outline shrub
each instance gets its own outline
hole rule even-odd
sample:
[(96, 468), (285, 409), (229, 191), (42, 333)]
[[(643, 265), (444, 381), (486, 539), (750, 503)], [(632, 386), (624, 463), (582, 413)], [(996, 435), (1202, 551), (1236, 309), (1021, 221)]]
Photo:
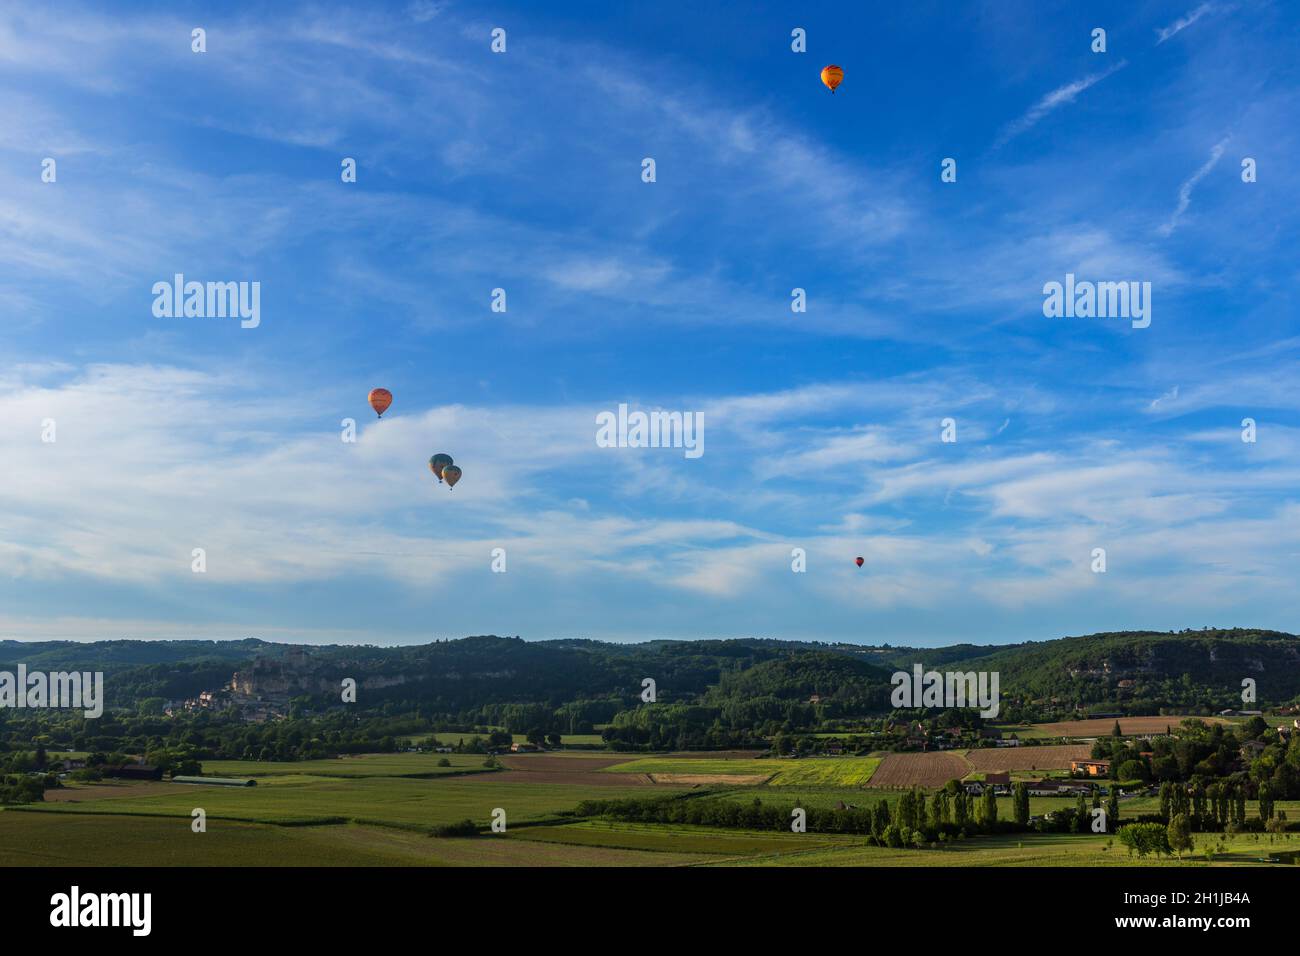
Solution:
[(1167, 827), (1156, 823), (1133, 823), (1122, 827), (1118, 833), (1121, 842), (1128, 848), (1130, 855), (1136, 852), (1140, 859), (1154, 852), (1165, 856), (1172, 852), (1168, 839)]
[(470, 837), (478, 835), (479, 829), (472, 819), (467, 819), (455, 823), (439, 825), (433, 828), (432, 835), (437, 838)]

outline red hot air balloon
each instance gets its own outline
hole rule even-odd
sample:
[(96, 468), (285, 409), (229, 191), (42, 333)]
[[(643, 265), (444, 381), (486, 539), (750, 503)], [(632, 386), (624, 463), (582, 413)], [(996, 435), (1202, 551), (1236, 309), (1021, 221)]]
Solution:
[(369, 392), (368, 401), (370, 405), (380, 419), (391, 404), (392, 400), (392, 395), (389, 390), (382, 388), (374, 388)]
[(855, 559), (855, 562), (858, 567), (862, 567), (864, 563), (864, 558), (860, 556)]

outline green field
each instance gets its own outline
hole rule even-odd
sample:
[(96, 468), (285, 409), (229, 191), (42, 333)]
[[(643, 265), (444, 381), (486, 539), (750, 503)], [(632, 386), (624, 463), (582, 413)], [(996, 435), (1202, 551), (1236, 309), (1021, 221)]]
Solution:
[(171, 818), (0, 812), (0, 864), (11, 866), (295, 866), (346, 867), (395, 866), (661, 866), (686, 865), (712, 859), (700, 854), (672, 851), (654, 852), (616, 847), (532, 843), (495, 837), (443, 840), (388, 828), (347, 825), (292, 827), (210, 821), (207, 833), (193, 834), (188, 821)]
[[(1111, 847), (1106, 846), (1110, 837), (1102, 835), (1025, 835), (985, 837), (951, 843), (942, 849), (906, 850), (863, 845), (820, 848), (801, 853), (788, 853), (777, 856), (758, 856), (731, 862), (727, 865), (796, 866), (948, 866), (957, 867), (990, 866), (1100, 867), (1113, 866), (1209, 866), (1199, 850), (1207, 842), (1218, 843), (1215, 835), (1194, 834), (1196, 850), (1181, 861), (1174, 857), (1140, 859), (1129, 855), (1116, 839)], [(1258, 843), (1252, 838), (1241, 836), (1228, 841), (1228, 852), (1211, 865), (1218, 866), (1268, 866), (1292, 868), (1286, 864), (1260, 863), (1259, 858), (1300, 849), (1300, 840), (1282, 841), (1270, 845), (1265, 837)]]
[[(486, 756), (469, 754), (372, 754), (317, 760), (286, 762), (209, 760), (203, 762), (203, 773), (209, 776), (246, 777), (258, 778), (291, 775), (305, 775), (348, 778), (373, 777), (420, 777), (450, 775), (469, 772), (490, 772), (483, 766)], [(447, 760), (451, 767), (438, 767), (440, 760)]]
[(76, 803), (43, 803), (5, 813), (146, 815), (190, 818), (191, 809), (202, 806), (209, 818), (288, 825), (305, 825), (344, 822), (380, 825), (426, 831), (435, 826), (469, 818), (486, 826), (495, 807), (505, 808), (508, 820), (520, 822), (551, 818), (585, 799), (625, 797), (644, 794), (645, 788), (589, 787), (561, 784), (483, 781), (470, 776), (434, 780), (385, 777), (336, 778), (290, 774), (265, 778), (257, 787), (239, 788), (176, 785), (176, 791), (150, 796), (127, 796)]
[[(1119, 843), (1107, 850), (1105, 836), (1028, 834), (1011, 837), (977, 837), (934, 850), (893, 850), (868, 846), (863, 836), (748, 831), (575, 818), (571, 812), (582, 800), (701, 794), (734, 801), (821, 808), (872, 805), (884, 795), (861, 789), (879, 761), (869, 758), (815, 758), (796, 760), (670, 756), (642, 758), (601, 770), (587, 769), (576, 753), (532, 771), (484, 771), (480, 756), (450, 755), (451, 767), (437, 768), (438, 754), (380, 754), (291, 764), (212, 760), (204, 769), (223, 776), (256, 777), (257, 787), (233, 788), (131, 782), (67, 787), (49, 802), (0, 810), (0, 865), (284, 865), (335, 866), (414, 865), (655, 866), (728, 864), (862, 866), (1136, 865)], [(772, 782), (755, 786), (674, 787), (621, 781), (618, 774), (759, 775)], [(1288, 840), (1236, 836), (1219, 865), (1255, 864), (1260, 855), (1300, 852), (1300, 834)], [(436, 826), (470, 819), (486, 830), (496, 807), (506, 810), (507, 833), (450, 840), (430, 836)], [(1121, 801), (1124, 818), (1157, 811), (1157, 797)], [(1075, 806), (1072, 798), (1032, 797), (1033, 814)], [(200, 806), (207, 813), (207, 833), (191, 832), (191, 811)], [(1293, 820), (1300, 819), (1300, 800), (1278, 803)], [(1011, 817), (1011, 798), (999, 799), (999, 816)], [(1176, 865), (1176, 861), (1147, 860), (1144, 865)], [(1197, 836), (1198, 849), (1218, 837)], [(1188, 863), (1206, 865), (1198, 851)]]
[[(189, 820), (148, 817), (104, 817), (100, 815), (44, 814), (5, 811), (0, 814), (0, 860), (6, 865), (149, 865), (240, 866), (256, 860), (259, 865), (357, 866), (401, 864), (400, 854), (385, 852), (382, 842), (373, 840), (374, 832), (363, 828), (341, 827), (284, 827), (236, 823), (209, 826), (208, 833), (192, 834)], [(387, 831), (409, 841), (413, 835)]]
[(802, 786), (828, 786), (861, 787), (865, 785), (881, 762), (879, 758), (808, 758), (796, 760), (760, 759), (717, 759), (667, 756), (636, 759), (605, 769), (606, 773), (668, 774), (698, 776), (767, 776), (767, 785), (779, 787)]
[[(942, 849), (906, 850), (871, 847), (855, 836), (742, 831), (591, 820), (553, 826), (513, 826), (504, 835), (442, 841), (414, 831), (362, 825), (276, 826), (209, 818), (207, 833), (192, 834), (188, 815), (153, 815), (0, 811), (0, 864), (53, 866), (220, 865), (391, 866), (662, 866), (685, 865), (845, 866), (1177, 866), (1177, 859), (1132, 859), (1117, 841), (1108, 848), (1109, 837), (1088, 835), (1023, 835), (960, 840)], [(1228, 841), (1228, 852), (1213, 862), (1215, 866), (1260, 865), (1259, 858), (1300, 852), (1300, 839), (1270, 841), (1240, 835)], [(1196, 834), (1197, 850), (1180, 865), (1207, 865), (1199, 848), (1219, 842), (1216, 836)], [(511, 794), (491, 794), (507, 805)]]
[(513, 832), (512, 837), (519, 840), (587, 846), (601, 846), (662, 852), (687, 852), (732, 858), (805, 851), (814, 848), (828, 848), (861, 844), (861, 838), (838, 835), (743, 831), (700, 827), (629, 823), (600, 820), (590, 820), (563, 826), (529, 827)]
[(777, 772), (778, 766), (776, 760), (762, 759), (719, 759), (664, 756), (634, 759), (605, 769), (604, 773), (671, 774), (688, 775), (769, 776)]

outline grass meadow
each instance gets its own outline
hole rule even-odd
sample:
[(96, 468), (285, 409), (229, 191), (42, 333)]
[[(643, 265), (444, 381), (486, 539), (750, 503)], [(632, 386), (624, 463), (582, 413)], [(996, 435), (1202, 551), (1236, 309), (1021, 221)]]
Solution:
[(767, 785), (776, 787), (817, 786), (861, 787), (867, 783), (881, 762), (877, 757), (807, 758), (796, 760), (761, 759), (717, 759), (669, 756), (630, 760), (605, 769), (604, 773), (632, 773), (657, 775), (712, 776), (763, 776)]
[[(211, 775), (255, 778), (259, 785), (245, 788), (121, 781), (106, 785), (69, 786), (48, 802), (0, 810), (0, 865), (58, 865), (551, 866), (819, 865), (831, 866), (1178, 865), (1176, 860), (1137, 861), (1108, 837), (1089, 834), (979, 837), (931, 850), (894, 850), (869, 846), (862, 836), (745, 831), (574, 818), (571, 811), (584, 799), (709, 794), (723, 799), (828, 808), (897, 800), (898, 792), (864, 789), (879, 761), (873, 758), (816, 758), (790, 761), (673, 756), (634, 758), (610, 768), (602, 761), (552, 760), (534, 772), (485, 770), (478, 756), (448, 755), (449, 767), (438, 767), (439, 754), (383, 754), (296, 763), (214, 761), (204, 766)], [(1232, 838), (1216, 865), (1259, 865), (1261, 855), (1300, 852), (1300, 833), (1288, 840), (1244, 835)], [(497, 807), (506, 810), (507, 832), (453, 840), (431, 836), (436, 827), (470, 818), (486, 831)], [(668, 786), (648, 782), (659, 774), (721, 777), (724, 784)], [(1142, 797), (1120, 803), (1126, 819), (1158, 810), (1158, 799)], [(1075, 804), (1070, 798), (1034, 797), (1030, 811), (1039, 814)], [(1206, 840), (1218, 844), (1219, 836), (1197, 835), (1197, 851), (1181, 865), (1207, 865), (1201, 851)], [(191, 832), (193, 809), (206, 811), (207, 832)], [(726, 777), (755, 777), (768, 783), (740, 786), (725, 784)], [(1292, 820), (1300, 819), (1300, 800), (1279, 803)], [(999, 816), (1011, 816), (1011, 800), (999, 799)]]

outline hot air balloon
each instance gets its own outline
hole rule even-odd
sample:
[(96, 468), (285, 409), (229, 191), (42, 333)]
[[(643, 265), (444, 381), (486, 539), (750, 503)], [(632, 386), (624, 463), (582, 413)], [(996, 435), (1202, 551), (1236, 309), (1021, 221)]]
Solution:
[(864, 558), (860, 556), (855, 559), (855, 562), (858, 567), (862, 567), (864, 563)]
[(369, 392), (368, 401), (370, 405), (380, 419), (391, 404), (392, 400), (392, 395), (389, 390), (382, 388), (374, 388)]
[(821, 81), (834, 93), (836, 88), (842, 81), (845, 72), (838, 66), (833, 64), (825, 66), (821, 72)]
[(453, 488), (460, 478), (462, 473), (461, 469), (457, 466), (452, 464), (446, 466), (443, 470), (443, 477), (450, 489)]
[(444, 453), (438, 453), (431, 457), (429, 461), (429, 467), (441, 483), (443, 480), (445, 468), (453, 463), (452, 457)]

